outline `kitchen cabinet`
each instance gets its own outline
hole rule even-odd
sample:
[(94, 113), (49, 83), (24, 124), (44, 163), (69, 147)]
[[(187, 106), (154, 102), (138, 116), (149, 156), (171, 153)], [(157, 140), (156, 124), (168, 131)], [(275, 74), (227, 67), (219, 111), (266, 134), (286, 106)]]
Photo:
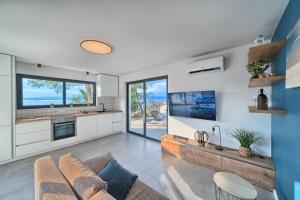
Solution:
[(0, 161), (4, 161), (12, 158), (12, 138), (11, 131), (12, 133), (11, 126), (9, 125), (7, 126), (1, 126), (0, 129)]
[(35, 121), (31, 122), (19, 123), (16, 125), (16, 135), (28, 133), (34, 132), (38, 132), (44, 130), (48, 130), (50, 136), (51, 126), (51, 121), (49, 120), (42, 120), (40, 121)]
[(112, 126), (112, 132), (114, 133), (118, 133), (123, 131), (123, 122), (114, 122)]
[(41, 120), (43, 121), (39, 121), (20, 123), (16, 124), (16, 157), (25, 156), (25, 155), (34, 154), (42, 151), (46, 151), (50, 149), (51, 135), (51, 121), (49, 120)]
[(92, 115), (94, 116), (86, 116), (78, 117), (77, 120), (77, 137), (79, 141), (84, 140), (85, 140), (96, 137), (97, 135), (97, 115)]
[[(0, 75), (0, 89), (1, 93), (0, 100), (1, 104), (0, 102), (0, 126), (9, 125), (11, 125), (12, 115), (12, 102), (11, 97), (12, 93), (11, 86), (11, 77), (9, 76), (4, 76)], [(1, 65), (0, 67), (1, 69)]]
[(31, 154), (37, 154), (35, 153), (46, 151), (50, 149), (50, 140), (46, 140), (44, 141), (38, 142), (25, 145), (19, 146), (16, 147), (16, 156), (18, 157), (25, 156)]
[(98, 115), (97, 120), (97, 136), (102, 136), (107, 135), (112, 133), (112, 114), (110, 113), (106, 113), (108, 114), (104, 114)]
[(19, 146), (34, 143), (43, 141), (48, 140), (50, 141), (51, 139), (51, 135), (50, 130), (42, 130), (40, 131), (32, 132), (21, 134), (16, 135), (16, 145)]
[(111, 95), (109, 96), (115, 97), (119, 96), (119, 78), (116, 76), (111, 76), (110, 79), (111, 89), (110, 87), (111, 93)]
[(123, 113), (119, 112), (121, 113), (113, 113), (112, 116), (112, 132), (115, 133), (122, 132), (123, 128)]
[(0, 55), (0, 89), (1, 93), (0, 98), (0, 150), (0, 162), (3, 161), (7, 160), (12, 158), (12, 131), (13, 119), (13, 106), (12, 102), (14, 102), (12, 96), (13, 80), (12, 73), (14, 65), (13, 64), (13, 57), (9, 55), (1, 54)]
[(97, 95), (98, 97), (107, 96), (118, 96), (119, 91), (118, 88), (118, 78), (117, 76), (113, 76), (104, 74), (99, 74), (97, 77)]
[(113, 123), (118, 122), (122, 122), (123, 120), (123, 113), (119, 112), (120, 113), (114, 113), (112, 114), (113, 116), (112, 115), (113, 119)]

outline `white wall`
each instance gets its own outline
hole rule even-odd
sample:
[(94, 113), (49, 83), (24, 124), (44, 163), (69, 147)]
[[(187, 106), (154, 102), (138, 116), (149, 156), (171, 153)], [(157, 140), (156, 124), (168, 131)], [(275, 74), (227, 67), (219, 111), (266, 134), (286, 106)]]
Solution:
[[(225, 58), (225, 64), (226, 70), (218, 72), (208, 72), (197, 75), (188, 75), (186, 63), (191, 62), (191, 59), (164, 65), (120, 76), (120, 87), (119, 108), (126, 111), (126, 82), (148, 78), (168, 75), (168, 92), (192, 91), (211, 90), (216, 90), (217, 112), (217, 121), (213, 121), (178, 117), (169, 117), (168, 125), (169, 133), (191, 138), (194, 138), (194, 132), (198, 129), (211, 132), (212, 126), (216, 124), (221, 125), (223, 145), (238, 149), (238, 143), (231, 137), (232, 131), (238, 128), (244, 128), (256, 131), (265, 139), (258, 144), (253, 146), (253, 150), (261, 154), (271, 156), (271, 116), (266, 114), (254, 114), (248, 112), (248, 106), (255, 104), (252, 100), (253, 95), (256, 95), (259, 88), (247, 88), (248, 82), (250, 77), (245, 67), (247, 63), (248, 45), (239, 47), (204, 56), (200, 59), (223, 55)], [(210, 135), (210, 142), (214, 143), (218, 143), (218, 135)], [(270, 94), (270, 87), (264, 89)], [(123, 130), (126, 130), (125, 125)], [(124, 113), (124, 120), (126, 117)]]
[(71, 79), (76, 80), (91, 81), (95, 82), (96, 80), (96, 76), (97, 75), (93, 74), (86, 75), (86, 72), (84, 72), (73, 70), (66, 69), (43, 65), (41, 68), (37, 68), (37, 64), (28, 63), (24, 62), (17, 61), (16, 64), (16, 73), (19, 74), (27, 74), (41, 76), (53, 77), (58, 78)]

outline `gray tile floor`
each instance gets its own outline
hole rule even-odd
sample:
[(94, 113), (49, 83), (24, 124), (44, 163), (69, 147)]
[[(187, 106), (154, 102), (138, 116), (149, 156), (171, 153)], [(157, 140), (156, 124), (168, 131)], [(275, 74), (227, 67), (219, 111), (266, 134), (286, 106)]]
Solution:
[[(160, 147), (159, 143), (137, 136), (129, 134), (117, 134), (112, 136), (76, 145), (49, 153), (25, 159), (4, 165), (0, 166), (0, 200), (34, 200), (34, 185), (33, 168), (35, 159), (50, 154), (56, 162), (60, 155), (70, 152), (81, 159), (85, 160), (108, 152), (112, 152), (115, 158), (129, 170), (138, 174), (139, 178), (158, 191), (171, 199), (206, 200), (214, 199), (214, 190), (212, 178), (214, 171), (176, 158), (172, 156), (162, 153)], [(259, 194), (258, 199), (268, 200), (274, 199), (272, 193), (261, 189), (257, 189)]]

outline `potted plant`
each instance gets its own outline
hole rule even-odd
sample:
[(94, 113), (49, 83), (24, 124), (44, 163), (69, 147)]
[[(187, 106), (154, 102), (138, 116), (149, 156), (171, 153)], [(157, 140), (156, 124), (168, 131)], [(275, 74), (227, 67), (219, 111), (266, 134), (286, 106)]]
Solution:
[(241, 156), (249, 157), (253, 154), (252, 153), (250, 146), (255, 143), (259, 140), (263, 139), (262, 138), (257, 136), (256, 132), (243, 129), (236, 129), (233, 135), (232, 136), (240, 143), (239, 152)]
[(257, 59), (259, 60), (255, 61), (254, 62), (247, 65), (246, 64), (247, 70), (251, 75), (252, 77), (250, 78), (261, 78), (265, 77), (264, 71), (265, 72), (271, 65), (271, 63), (269, 59)]

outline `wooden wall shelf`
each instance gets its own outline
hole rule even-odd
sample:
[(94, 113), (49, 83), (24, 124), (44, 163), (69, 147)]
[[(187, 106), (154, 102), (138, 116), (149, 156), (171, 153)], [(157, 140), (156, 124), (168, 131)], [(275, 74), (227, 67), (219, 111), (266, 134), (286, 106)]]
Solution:
[(272, 114), (276, 114), (283, 115), (288, 113), (284, 110), (279, 109), (275, 108), (270, 108), (267, 110), (260, 110), (258, 109), (254, 106), (249, 106), (248, 109), (249, 107), (249, 112), (254, 113), (259, 113)]
[(279, 41), (273, 42), (269, 44), (262, 45), (255, 47), (253, 47), (249, 49), (248, 58), (248, 62), (249, 64), (254, 62), (256, 60), (262, 58), (272, 58), (277, 55), (280, 51), (281, 48), (286, 44), (286, 40), (281, 40)]
[(280, 75), (282, 76), (276, 76), (261, 78), (250, 79), (249, 82), (248, 86), (249, 88), (252, 87), (259, 87), (270, 86), (282, 80), (285, 80), (285, 75)]

